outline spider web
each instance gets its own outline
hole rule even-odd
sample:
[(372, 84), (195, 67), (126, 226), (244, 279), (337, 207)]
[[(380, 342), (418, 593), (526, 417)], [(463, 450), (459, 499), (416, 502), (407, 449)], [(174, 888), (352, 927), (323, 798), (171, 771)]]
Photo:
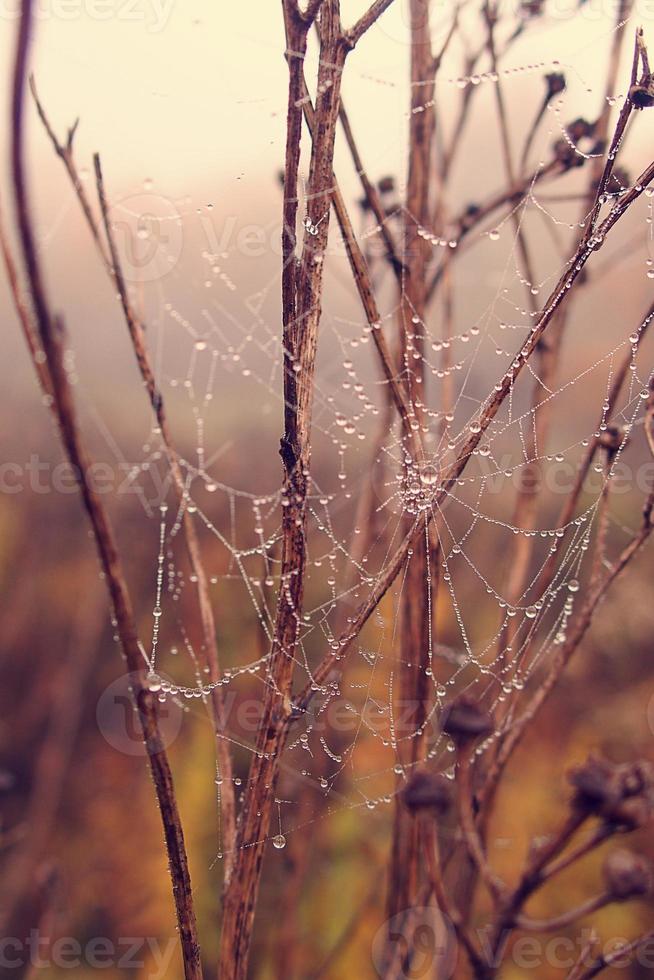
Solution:
[[(443, 478), (468, 433), (478, 431), (480, 409), (528, 337), (539, 308), (561, 273), (578, 227), (579, 201), (557, 200), (535, 177), (524, 200), (477, 227), (463, 243), (453, 234), (432, 234), (399, 203), (388, 209), (387, 224), (398, 242), (409, 222), (432, 247), (431, 274), (461, 265), (464, 285), (455, 288), (455, 331), (447, 335), (438, 298), (423, 321), (416, 313), (405, 323), (408, 296), (397, 287), (377, 247), (379, 228), (364, 213), (359, 231), (383, 309), (381, 328), (392, 349), (402, 351), (399, 377), (418, 382), (424, 461), (410, 459), (385, 381), (378, 378), (370, 327), (350, 300), (354, 289), (337, 241), (329, 255), (313, 416), (313, 456), (307, 511), (307, 564), (304, 606), (295, 658), (295, 690), (313, 684), (315, 697), (295, 726), (285, 751), (272, 842), (278, 849), (308, 821), (297, 816), (300, 791), (312, 799), (312, 822), (342, 808), (387, 809), (411, 771), (400, 758), (400, 744), (424, 734), (430, 763), (452, 778), (453, 745), (439, 728), (440, 713), (454, 695), (469, 688), (495, 708), (526, 686), (566, 638), (569, 624), (586, 592), (593, 559), (592, 545), (604, 488), (630, 453), (637, 461), (649, 373), (641, 367), (640, 336), (649, 323), (611, 323), (586, 343), (573, 313), (569, 341), (553, 389), (544, 384), (533, 359), (517, 381), (459, 479), (437, 505)], [(177, 299), (177, 269), (146, 287), (144, 304), (158, 311), (159, 334), (174, 338), (174, 357), (162, 348), (157, 357), (161, 384), (194, 434), (194, 451), (181, 460), (187, 493), (179, 506), (172, 491), (150, 515), (159, 541), (153, 550), (152, 631), (142, 652), (160, 702), (174, 701), (203, 718), (212, 686), (192, 620), (195, 585), (184, 556), (182, 518), (185, 509), (197, 524), (213, 591), (228, 713), (227, 735), (236, 753), (235, 783), (244, 793), (257, 730), (238, 719), (238, 705), (261, 703), (267, 683), (280, 582), (283, 496), (279, 462), (260, 466), (242, 443), (237, 464), (224, 443), (231, 435), (222, 418), (229, 404), (257, 405), (269, 419), (265, 434), (282, 424), (283, 355), (276, 302), (281, 276), (251, 262), (244, 276), (231, 246), (219, 252), (206, 247), (198, 251), (199, 274), (192, 299)], [(403, 663), (400, 640), (400, 607), (412, 554), (345, 659), (339, 658), (340, 639), (402, 539), (407, 517), (431, 511), (438, 549), (426, 534), (425, 596), (431, 624), (427, 666)], [(610, 458), (598, 453), (573, 518), (561, 525), (556, 521), (564, 499), (556, 482), (545, 481), (535, 526), (526, 529), (512, 523), (516, 488), (536, 461), (544, 473), (574, 475), (587, 447), (611, 426), (621, 425), (620, 445)], [(526, 282), (519, 260), (514, 222), (552, 235), (547, 272), (538, 282)], [(425, 670), (430, 684), (426, 715), (419, 728), (407, 727), (397, 690), (401, 670)], [(571, 96), (553, 101), (533, 152), (541, 168), (552, 142), (563, 137), (582, 158), (593, 157), (567, 135)], [(516, 602), (506, 598), (510, 563), (519, 536), (529, 538), (533, 550), (524, 589)], [(153, 428), (131, 478), (145, 499), (149, 468), (166, 466), (161, 434)], [(538, 411), (553, 410), (547, 445), (538, 445), (532, 387), (542, 389)], [(638, 521), (638, 504), (612, 517), (611, 540), (626, 542), (630, 517)], [(492, 73), (442, 80), (448, 92), (498, 81)], [(514, 76), (571, 66), (541, 62), (503, 71), (509, 96)], [(612, 413), (608, 393), (623, 357), (631, 357), (626, 380)], [(632, 209), (651, 239), (652, 202), (649, 194)], [(335, 672), (325, 684), (316, 684), (314, 670), (326, 654), (334, 657)], [(184, 226), (211, 222), (207, 207), (181, 209)], [(477, 752), (486, 752), (512, 722), (511, 714)], [(550, 565), (552, 575), (542, 594), (534, 587)], [(372, 87), (396, 83), (361, 73)], [(240, 623), (246, 643), (234, 637), (234, 622)], [(641, 263), (651, 278), (649, 250)], [(216, 771), (218, 797), (224, 778)]]

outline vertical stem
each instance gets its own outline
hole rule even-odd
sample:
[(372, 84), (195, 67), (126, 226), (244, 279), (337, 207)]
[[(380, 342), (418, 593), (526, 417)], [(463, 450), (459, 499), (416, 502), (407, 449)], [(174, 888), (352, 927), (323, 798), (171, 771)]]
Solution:
[(143, 664), (130, 596), (126, 585), (111, 526), (105, 511), (88, 475), (91, 464), (79, 434), (72, 392), (63, 360), (63, 324), (51, 316), (34, 239), (24, 165), (24, 102), (26, 70), (30, 44), (33, 12), (31, 0), (23, 0), (19, 25), (12, 96), (12, 136), (11, 155), (14, 197), (20, 244), (30, 286), (35, 318), (51, 380), (55, 407), (65, 451), (77, 477), (84, 505), (90, 519), (103, 572), (109, 589), (121, 644), (132, 678), (132, 686), (161, 814), (178, 922), (186, 980), (201, 980), (201, 963), (188, 862), (170, 767), (159, 729), (154, 695), (144, 685)]
[[(431, 48), (429, 10), (429, 0), (410, 0), (411, 56), (411, 89), (404, 263), (405, 271), (400, 307), (400, 318), (404, 347), (406, 386), (414, 426), (420, 423), (424, 397), (421, 358), (414, 359), (413, 352), (422, 355), (425, 341), (426, 279), (429, 246), (417, 232), (429, 223), (429, 196), (434, 128), (434, 116), (431, 109), (434, 93), (435, 64)], [(427, 537), (424, 533), (417, 540), (408, 562), (401, 604), (401, 654), (402, 664), (399, 689), (404, 723), (417, 733), (424, 723), (431, 682), (425, 671), (429, 661), (429, 623)], [(389, 918), (414, 905), (419, 885), (419, 835), (417, 820), (398, 800), (394, 817), (393, 839), (389, 873), (388, 912)], [(399, 761), (403, 767), (410, 767), (425, 755), (424, 736), (417, 734), (412, 738), (403, 728), (398, 745)], [(407, 514), (405, 530), (410, 528), (414, 518)]]
[(246, 976), (259, 883), (291, 705), (291, 693), (295, 655), (301, 622), (306, 558), (306, 506), (311, 450), (311, 421), (316, 356), (321, 309), (324, 258), (328, 239), (333, 174), (333, 152), (340, 97), (341, 75), (347, 49), (341, 32), (339, 0), (323, 0), (320, 25), (320, 57), (315, 114), (315, 127), (307, 189), (308, 197), (301, 260), (295, 257), (295, 223), (297, 212), (297, 185), (302, 113), (302, 76), (307, 27), (291, 0), (285, 4), (289, 68), (288, 130), (284, 192), (283, 267), (284, 429), (280, 451), (284, 468), (282, 570), (262, 723), (249, 775), (249, 789), (241, 815), (233, 873), (225, 893), (220, 975), (223, 980), (241, 980)]

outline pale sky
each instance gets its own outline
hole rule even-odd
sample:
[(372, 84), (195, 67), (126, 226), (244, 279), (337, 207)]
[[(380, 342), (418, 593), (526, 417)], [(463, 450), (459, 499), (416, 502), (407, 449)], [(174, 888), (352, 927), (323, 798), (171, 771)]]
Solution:
[[(62, 130), (78, 115), (82, 118), (77, 141), (80, 160), (100, 149), (108, 172), (116, 179), (152, 179), (172, 194), (186, 193), (191, 185), (241, 181), (274, 171), (282, 161), (287, 75), (283, 54), (284, 43), (280, 0), (251, 0), (247, 3), (228, 0), (42, 0), (32, 63), (42, 96), (55, 124)], [(406, 128), (407, 70), (406, 0), (396, 0), (348, 61), (343, 88), (364, 154), (372, 168), (402, 172), (401, 138)], [(585, 87), (602, 74), (601, 65), (610, 40), (614, 2), (587, 3), (576, 17), (564, 16), (537, 27), (511, 52), (506, 67), (558, 60), (569, 65), (570, 96), (579, 115), (589, 100)], [(10, 66), (17, 0), (0, 0), (0, 63)], [(517, 112), (524, 102), (523, 93), (541, 85), (542, 70), (507, 78), (506, 91)], [(441, 71), (441, 111), (446, 113), (459, 94), (449, 80), (458, 75), (460, 52), (455, 51)], [(434, 47), (438, 49), (447, 22), (444, 1), (434, 3)], [(367, 5), (366, 0), (342, 0), (342, 21), (352, 23)], [(46, 148), (40, 135), (34, 147), (39, 156)], [(596, 111), (599, 92), (593, 92), (592, 105)], [(474, 46), (482, 39), (470, 36)]]

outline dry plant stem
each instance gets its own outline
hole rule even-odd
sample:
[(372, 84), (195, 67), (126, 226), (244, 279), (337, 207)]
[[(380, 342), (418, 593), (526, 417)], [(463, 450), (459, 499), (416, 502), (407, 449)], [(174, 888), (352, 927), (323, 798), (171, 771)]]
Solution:
[(142, 378), (163, 439), (170, 468), (183, 508), (182, 521), (188, 555), (196, 585), (206, 660), (209, 668), (209, 678), (211, 685), (210, 699), (216, 743), (216, 760), (222, 783), (220, 788), (221, 844), (225, 854), (224, 875), (226, 882), (230, 877), (236, 834), (236, 810), (232, 760), (229, 742), (225, 738), (227, 725), (222, 687), (217, 684), (221, 678), (215, 623), (208, 582), (192, 517), (187, 508), (188, 492), (170, 430), (162, 398), (151, 366), (143, 327), (131, 304), (110, 220), (99, 154), (94, 155), (94, 165), (100, 208), (109, 249), (111, 274), (117, 288), (129, 334)]
[(604, 480), (598, 505), (597, 529), (596, 533), (591, 574), (591, 582), (600, 580), (605, 567), (607, 538), (610, 522), (610, 495), (611, 487), (610, 458), (607, 456), (604, 462)]
[(424, 852), (426, 859), (426, 865), (429, 882), (440, 910), (450, 920), (458, 938), (466, 953), (476, 976), (485, 976), (487, 968), (482, 956), (464, 923), (460, 912), (453, 905), (447, 888), (445, 884), (438, 840), (438, 833), (431, 818), (420, 821), (420, 830)]
[(575, 848), (571, 848), (568, 852), (562, 855), (557, 859), (550, 861), (547, 866), (547, 876), (548, 880), (561, 872), (600, 846), (614, 834), (615, 830), (610, 824), (600, 824), (589, 837)]
[(654, 930), (651, 930), (633, 941), (625, 944), (619, 947), (611, 952), (601, 956), (588, 968), (585, 971), (578, 974), (578, 980), (590, 980), (618, 961), (622, 960), (626, 955), (636, 952), (641, 947), (654, 940)]
[[(316, 121), (307, 188), (307, 219), (299, 268), (289, 273), (296, 259), (288, 250), (292, 246), (289, 197), (297, 197), (297, 173), (302, 106), (301, 58), (289, 58), (288, 127), (294, 138), (287, 146), (284, 192), (284, 231), (283, 330), (285, 417), (281, 451), (284, 468), (284, 494), (282, 571), (262, 724), (249, 774), (249, 788), (239, 823), (234, 870), (225, 894), (221, 952), (221, 978), (245, 978), (261, 869), (288, 719), (295, 653), (300, 633), (306, 554), (306, 503), (311, 447), (310, 433), (315, 365), (321, 309), (323, 268), (328, 236), (333, 174), (333, 154), (339, 104), (341, 76), (347, 50), (341, 30), (338, 0), (324, 0), (321, 10), (320, 33), (321, 38)], [(293, 46), (300, 40), (297, 20), (291, 4), (285, 4), (288, 43)]]
[[(394, 368), (393, 359), (381, 327), (381, 317), (374, 294), (369, 268), (358, 242), (341, 192), (335, 176), (333, 176), (331, 199), (345, 245), (348, 259), (356, 286), (379, 358), (383, 373), (400, 416), (406, 440), (411, 447), (415, 459), (420, 459), (423, 454), (419, 435), (412, 424), (414, 420), (414, 413)], [(303, 94), (304, 114), (313, 139), (315, 128), (315, 113), (303, 81)]]
[(558, 916), (547, 920), (540, 920), (532, 919), (527, 916), (517, 916), (515, 920), (516, 927), (524, 931), (539, 933), (550, 932), (566, 928), (580, 919), (589, 915), (605, 907), (615, 901), (612, 893), (604, 892), (591, 898), (581, 905)]
[(590, 936), (580, 949), (576, 963), (566, 977), (566, 980), (578, 980), (581, 976), (583, 969), (598, 941), (598, 936), (592, 932)]
[(352, 28), (345, 32), (344, 39), (349, 49), (353, 49), (358, 42), (362, 37), (374, 24), (385, 11), (390, 7), (394, 0), (376, 0), (361, 17)]
[(347, 54), (393, 0), (374, 3), (349, 33), (341, 33), (339, 0), (322, 0), (320, 24), (320, 51), (314, 133), (307, 191), (307, 211), (301, 259), (296, 259), (297, 186), (302, 114), (306, 107), (303, 65), (308, 25), (294, 0), (284, 0), (284, 10), (289, 68), (289, 87), (284, 195), (282, 306), (284, 365), (284, 431), (280, 451), (284, 467), (284, 495), (288, 502), (283, 515), (282, 573), (261, 731), (249, 774), (250, 791), (240, 818), (233, 875), (225, 893), (220, 963), (221, 977), (238, 979), (245, 977), (262, 863), (282, 753), (292, 708), (290, 699), (295, 651), (299, 636), (306, 555), (305, 531), (307, 482), (309, 475), (311, 414), (315, 365), (321, 307), (323, 266), (328, 237), (330, 209), (333, 193), (333, 151), (340, 99), (341, 76)]
[[(445, 183), (452, 168), (453, 161), (465, 132), (474, 94), (479, 90), (479, 86), (474, 86), (468, 83), (461, 96), (461, 102), (450, 141), (444, 152), (440, 167), (440, 178)], [(462, 76), (468, 78), (473, 74), (477, 65), (487, 48), (487, 43), (485, 40), (476, 52), (466, 58)], [(507, 40), (502, 51), (497, 54), (497, 62), (506, 54), (516, 39), (520, 36), (524, 29), (524, 22), (516, 30)]]
[(99, 155), (94, 157), (97, 191), (108, 245), (107, 249), (75, 164), (73, 147), (76, 125), (70, 129), (65, 146), (59, 142), (37, 93), (34, 79), (30, 76), (30, 86), (40, 119), (56, 153), (63, 161), (102, 261), (119, 294), (126, 323), (139, 368), (160, 430), (177, 492), (183, 508), (182, 522), (189, 560), (196, 583), (205, 654), (212, 686), (210, 702), (216, 741), (217, 765), (223, 779), (220, 791), (221, 845), (225, 853), (224, 878), (229, 877), (235, 840), (235, 796), (232, 778), (232, 763), (229, 745), (225, 740), (226, 724), (222, 689), (217, 684), (221, 676), (216, 636), (216, 629), (207, 578), (193, 521), (185, 506), (188, 494), (167, 420), (163, 399), (156, 383), (147, 348), (142, 320), (134, 310), (127, 290), (111, 225)]
[(101, 236), (100, 231), (83, 184), (74, 161), (74, 138), (77, 130), (78, 120), (68, 131), (65, 145), (60, 142), (52, 127), (39, 98), (34, 77), (30, 76), (29, 85), (40, 119), (55, 151), (62, 161), (66, 170), (94, 241), (104, 264), (107, 268), (111, 269), (111, 260)]
[[(504, 883), (496, 874), (491, 867), (487, 857), (483, 840), (477, 827), (473, 807), (474, 796), (472, 778), (474, 757), (471, 749), (465, 748), (460, 751), (457, 772), (459, 818), (464, 837), (465, 844), (473, 864), (488, 889), (493, 900), (497, 902), (507, 890)], [(473, 896), (470, 891), (469, 898)]]
[[(590, 219), (582, 242), (591, 240), (593, 228), (593, 220), (597, 220), (601, 206), (600, 188), (607, 185), (615, 164), (615, 155), (631, 109), (631, 104), (628, 98), (621, 111), (606, 162), (600, 176), (601, 164), (599, 160), (591, 176), (589, 196), (592, 200), (592, 185), (597, 184), (598, 188), (593, 209), (594, 218)], [(599, 445), (599, 439), (593, 437), (577, 474), (575, 484), (559, 516), (558, 527), (565, 527), (572, 519), (587, 475)], [(551, 583), (556, 570), (558, 548), (549, 555), (534, 586), (535, 595), (542, 597)], [(607, 417), (611, 418), (621, 389), (632, 359), (631, 351), (624, 359), (613, 380), (608, 398), (609, 407)], [(637, 31), (631, 73), (632, 85), (637, 75), (638, 63), (644, 49), (641, 32)], [(508, 756), (503, 764), (492, 766), (493, 778), (487, 781), (484, 790), (490, 801)], [(608, 489), (605, 484), (602, 503), (598, 555), (601, 554), (602, 542), (608, 518), (606, 496)], [(619, 59), (619, 39), (615, 39), (613, 48), (609, 81), (614, 83)], [(641, 322), (641, 328), (638, 332), (637, 347), (641, 343), (654, 314), (653, 304)], [(559, 347), (567, 313), (563, 310), (558, 316), (554, 339)], [(600, 118), (601, 131), (605, 134), (608, 124), (608, 116), (604, 110)], [(619, 18), (631, 8), (625, 1), (619, 13)], [(614, 208), (601, 227), (607, 225), (616, 208)], [(595, 572), (600, 575), (602, 569), (596, 565)], [(603, 234), (599, 235), (599, 242), (603, 242)], [(651, 166), (645, 173), (653, 170)], [(512, 709), (510, 705), (507, 717)]]
[[(529, 897), (543, 884), (547, 876), (546, 867), (549, 861), (563, 850), (585, 821), (586, 817), (582, 812), (573, 812), (567, 819), (557, 833), (542, 847), (534, 855), (529, 862), (516, 888), (507, 895), (502, 896), (497, 909), (496, 921), (489, 942), (489, 949), (493, 962), (498, 962), (501, 957), (501, 952), (511, 931), (516, 927), (518, 916)], [(489, 975), (494, 977), (494, 970)]]
[[(633, 109), (631, 98), (627, 95), (621, 109), (607, 155), (604, 167), (598, 181), (595, 198), (587, 224), (586, 241), (588, 241), (592, 235), (602, 207), (606, 190), (615, 165), (616, 156)], [(632, 65), (630, 86), (634, 85), (636, 81), (642, 42), (642, 32), (640, 28), (636, 33), (635, 47)], [(609, 123), (601, 120), (606, 131)], [(599, 170), (599, 163), (596, 169)]]
[(387, 217), (382, 206), (378, 191), (369, 179), (357, 146), (350, 123), (349, 119), (341, 98), (339, 117), (341, 124), (351, 156), (369, 207), (379, 225), (379, 233), (386, 247), (388, 260), (400, 285), (404, 266), (399, 256), (397, 247), (387, 223)]
[[(413, 360), (413, 351), (424, 355), (425, 275), (432, 247), (418, 234), (419, 227), (428, 227), (430, 220), (430, 195), (432, 154), (435, 118), (432, 107), (435, 88), (436, 63), (431, 48), (429, 5), (421, 0), (409, 0), (409, 11), (411, 44), (410, 79), (409, 149), (405, 215), (403, 287), (400, 294), (399, 323), (406, 394), (416, 426), (422, 422), (422, 359)], [(416, 541), (413, 555), (408, 558), (400, 603), (400, 645), (402, 665), (399, 676), (399, 698), (404, 710), (404, 725), (416, 735), (408, 740), (406, 730), (398, 744), (398, 761), (405, 771), (425, 756), (425, 746), (423, 728), (433, 683), (425, 672), (429, 664), (430, 616), (427, 569), (428, 537), (424, 532)], [(389, 919), (415, 904), (419, 887), (419, 827), (415, 816), (408, 811), (397, 795), (396, 800), (389, 872), (387, 914)], [(411, 526), (413, 518), (408, 514), (402, 519), (405, 531)], [(398, 778), (400, 785), (406, 778), (403, 771)]]
[[(623, 39), (627, 24), (633, 5), (633, 0), (622, 0), (616, 18), (617, 22), (613, 36), (603, 102), (601, 111), (595, 125), (595, 139), (604, 144), (608, 135), (611, 112), (611, 105), (610, 101), (617, 86)], [(593, 206), (593, 187), (598, 186), (604, 168), (601, 156), (597, 156), (590, 161), (591, 173), (586, 212)], [(635, 54), (632, 63), (632, 78), (635, 82), (635, 69), (637, 72), (637, 57)]]
[(31, 320), (31, 312), (21, 290), (18, 274), (10, 248), (1, 212), (0, 214), (0, 248), (13, 302), (37, 375), (40, 386), (45, 396), (51, 400), (53, 396), (52, 384), (47, 366), (41, 359), (39, 341)]
[(159, 729), (154, 696), (143, 684), (143, 662), (130, 599), (110, 524), (103, 506), (88, 477), (90, 461), (87, 456), (78, 430), (72, 393), (63, 360), (63, 328), (61, 322), (51, 317), (34, 240), (24, 165), (24, 106), (25, 82), (33, 13), (32, 2), (25, 0), (22, 6), (17, 39), (12, 102), (12, 137), (11, 154), (14, 198), (21, 250), (30, 286), (35, 318), (52, 383), (54, 402), (66, 455), (77, 476), (84, 505), (90, 519), (103, 571), (110, 594), (120, 640), (132, 678), (132, 686), (161, 814), (169, 862), (186, 980), (201, 980), (200, 956), (190, 878), (182, 828), (169, 763)]

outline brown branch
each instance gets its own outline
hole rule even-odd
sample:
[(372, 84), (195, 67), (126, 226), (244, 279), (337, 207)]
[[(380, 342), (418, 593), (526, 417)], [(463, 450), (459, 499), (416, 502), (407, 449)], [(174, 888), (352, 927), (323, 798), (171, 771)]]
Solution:
[(91, 233), (104, 265), (111, 270), (111, 260), (101, 236), (100, 229), (95, 217), (83, 183), (77, 170), (74, 159), (74, 138), (78, 123), (77, 121), (68, 131), (66, 143), (62, 144), (57, 137), (39, 98), (34, 77), (32, 74), (29, 79), (30, 90), (36, 106), (38, 114), (55, 152), (62, 161), (66, 170)]
[(28, 348), (32, 362), (35, 368), (40, 386), (45, 396), (51, 401), (53, 394), (52, 384), (47, 366), (43, 361), (39, 347), (39, 340), (32, 323), (31, 312), (22, 292), (17, 271), (10, 247), (1, 212), (0, 213), (0, 248), (13, 302)]
[(546, 920), (540, 920), (532, 919), (527, 916), (517, 916), (515, 920), (516, 927), (522, 930), (539, 933), (555, 931), (566, 928), (579, 920), (603, 908), (616, 900), (610, 892), (603, 892), (591, 898), (577, 907), (559, 915)]
[(233, 769), (229, 744), (225, 739), (226, 721), (223, 690), (219, 685), (221, 674), (214, 617), (207, 578), (193, 520), (186, 507), (188, 492), (168, 422), (161, 393), (157, 386), (147, 347), (144, 327), (131, 302), (125, 281), (111, 225), (99, 154), (93, 156), (99, 202), (108, 248), (103, 241), (100, 226), (95, 217), (75, 163), (73, 148), (76, 125), (70, 129), (65, 145), (60, 143), (38, 96), (33, 76), (30, 76), (30, 86), (40, 119), (56, 153), (62, 159), (101, 259), (118, 293), (136, 359), (161, 435), (177, 493), (183, 510), (182, 523), (187, 551), (196, 588), (211, 690), (209, 698), (216, 740), (217, 765), (223, 779), (220, 790), (221, 846), (226, 856), (224, 870), (225, 878), (229, 878), (235, 839), (236, 807), (232, 773)]
[[(320, 55), (317, 90), (316, 115), (319, 122), (312, 149), (307, 188), (307, 211), (301, 261), (296, 273), (288, 273), (289, 264), (294, 262), (294, 224), (287, 217), (296, 213), (290, 198), (297, 198), (297, 165), (301, 130), (298, 98), (301, 94), (301, 58), (289, 59), (288, 139), (284, 191), (284, 274), (282, 301), (284, 365), (285, 426), (280, 451), (284, 468), (284, 496), (289, 505), (283, 508), (283, 543), (281, 579), (261, 727), (249, 774), (250, 789), (241, 816), (233, 874), (225, 893), (221, 946), (221, 976), (226, 980), (243, 980), (246, 972), (262, 864), (291, 703), (294, 656), (300, 631), (306, 559), (306, 515), (311, 443), (311, 422), (315, 368), (321, 310), (324, 259), (327, 245), (333, 178), (333, 152), (338, 115), (342, 70), (348, 48), (342, 38), (338, 0), (324, 0), (320, 21)], [(295, 52), (303, 42), (301, 27), (286, 15), (287, 43)]]
[[(331, 198), (356, 286), (379, 358), (384, 376), (401, 419), (406, 440), (412, 448), (415, 459), (420, 459), (423, 453), (419, 435), (414, 427), (415, 413), (407, 400), (403, 389), (398, 379), (391, 355), (381, 327), (381, 315), (378, 308), (367, 263), (356, 238), (346, 205), (335, 175), (332, 178)], [(303, 99), (304, 113), (309, 131), (313, 139), (315, 132), (315, 111), (311, 103), (305, 83), (303, 83)], [(338, 114), (342, 121), (342, 100)]]
[(624, 958), (624, 956), (637, 951), (641, 947), (650, 942), (654, 941), (654, 930), (651, 930), (634, 940), (628, 943), (619, 946), (611, 952), (606, 954), (602, 954), (590, 967), (578, 975), (579, 980), (590, 980), (618, 961)]
[(361, 38), (374, 24), (391, 4), (394, 0), (376, 0), (370, 7), (349, 30), (345, 32), (344, 38), (350, 49), (353, 49)]
[(356, 171), (359, 177), (366, 201), (379, 226), (379, 233), (386, 247), (388, 259), (399, 284), (401, 283), (404, 266), (398, 252), (397, 246), (388, 227), (386, 215), (382, 206), (378, 191), (369, 179), (357, 146), (354, 137), (349, 119), (341, 98), (339, 117)]
[(472, 779), (473, 759), (470, 748), (461, 748), (458, 763), (457, 776), (459, 817), (466, 847), (473, 863), (495, 902), (498, 902), (507, 891), (505, 884), (494, 871), (489, 862), (486, 854), (484, 845), (477, 826), (473, 809), (473, 796)]
[(11, 155), (14, 198), (20, 243), (31, 292), (35, 318), (53, 387), (53, 396), (65, 451), (76, 475), (84, 504), (91, 523), (99, 556), (110, 594), (119, 637), (132, 677), (132, 686), (161, 814), (171, 874), (186, 980), (201, 980), (200, 956), (191, 885), (182, 827), (179, 815), (169, 763), (158, 725), (155, 699), (144, 683), (143, 663), (130, 599), (109, 520), (89, 477), (90, 461), (80, 438), (72, 393), (63, 358), (63, 327), (61, 321), (51, 316), (35, 244), (24, 165), (24, 109), (25, 81), (32, 27), (33, 5), (29, 0), (22, 4), (17, 40), (12, 95), (12, 132)]
[(220, 685), (221, 675), (216, 637), (216, 629), (206, 572), (201, 558), (199, 543), (192, 516), (185, 505), (188, 493), (164, 408), (163, 400), (155, 379), (149, 356), (143, 327), (131, 304), (110, 220), (99, 154), (94, 154), (94, 165), (98, 195), (111, 262), (111, 274), (117, 288), (137, 363), (164, 443), (170, 468), (183, 508), (182, 523), (199, 605), (205, 651), (211, 687), (210, 698), (216, 738), (216, 753), (218, 769), (223, 780), (220, 791), (222, 846), (225, 856), (225, 879), (229, 880), (236, 832), (236, 810), (230, 747), (226, 737), (226, 719), (223, 692)]
[(461, 914), (454, 906), (450, 895), (445, 883), (438, 839), (438, 833), (431, 816), (420, 820), (420, 827), (428, 877), (433, 892), (440, 910), (450, 921), (462, 946), (477, 976), (484, 977), (487, 971), (487, 965), (484, 961), (482, 955), (464, 924)]

